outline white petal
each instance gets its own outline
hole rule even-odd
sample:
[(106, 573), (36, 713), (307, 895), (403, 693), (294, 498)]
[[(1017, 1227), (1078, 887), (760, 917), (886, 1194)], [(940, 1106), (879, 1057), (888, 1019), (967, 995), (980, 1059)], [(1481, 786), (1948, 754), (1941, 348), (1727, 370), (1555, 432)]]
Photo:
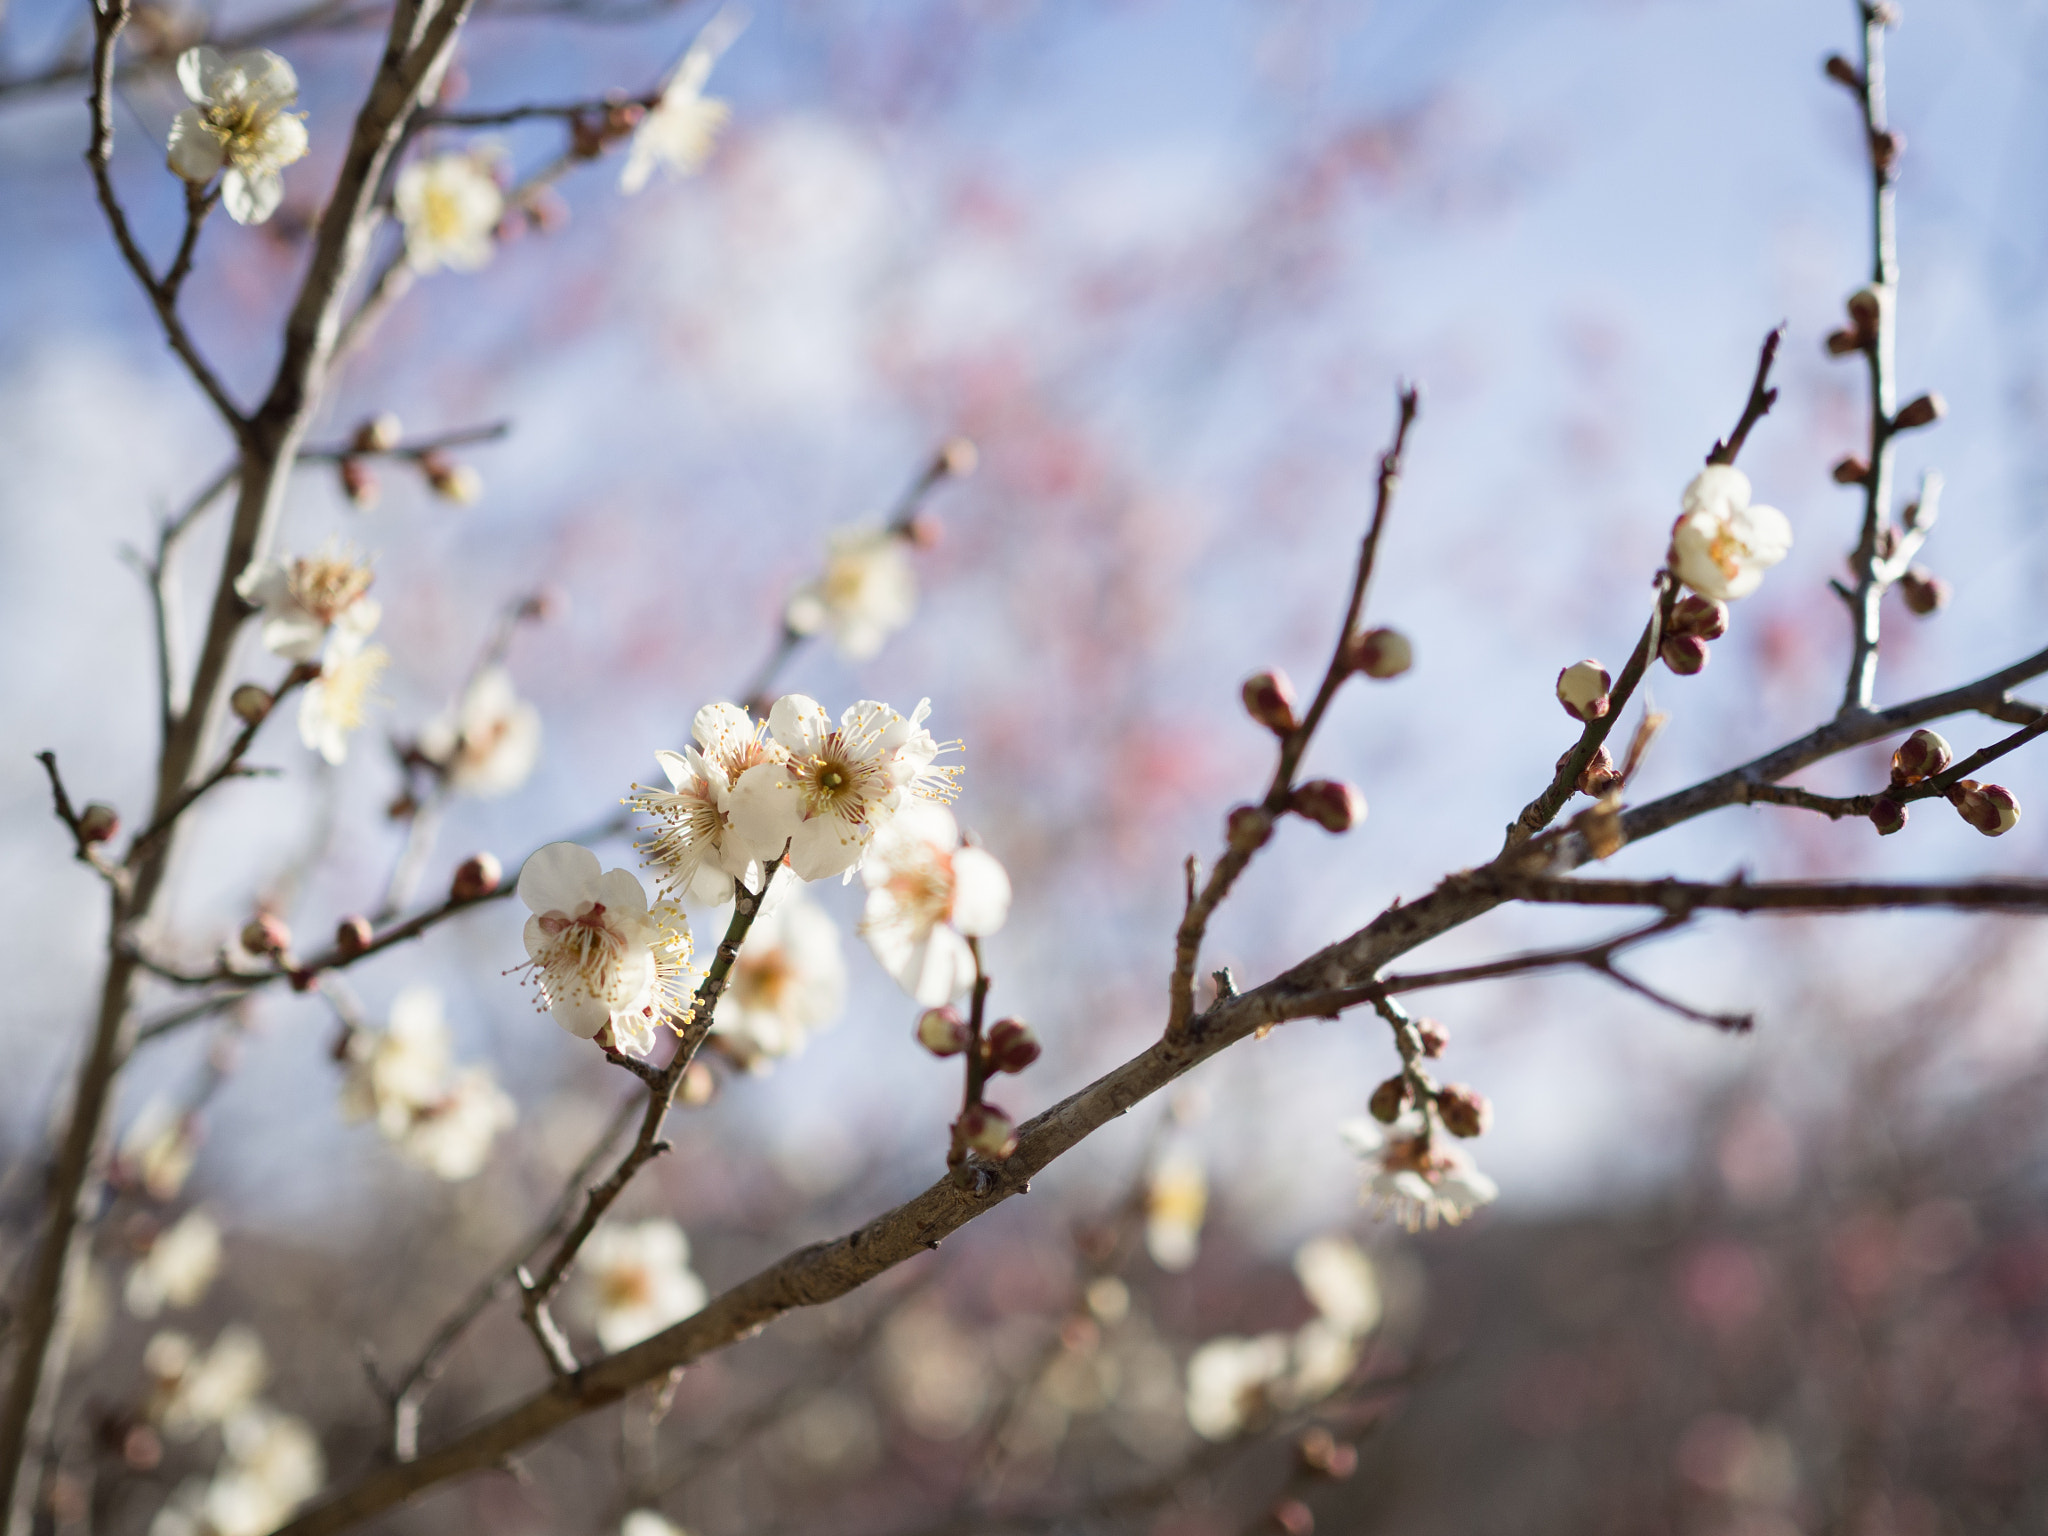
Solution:
[(1000, 862), (983, 850), (968, 846), (953, 855), (954, 892), (951, 923), (960, 933), (977, 938), (997, 932), (1006, 920), (1012, 894), (1009, 879)]
[(780, 856), (786, 843), (804, 826), (801, 795), (780, 764), (762, 763), (746, 770), (730, 794), (730, 824), (726, 838), (737, 851), (766, 862)]
[(211, 103), (215, 85), (228, 66), (224, 57), (214, 47), (200, 46), (185, 50), (176, 63), (176, 74), (181, 87), (190, 100), (199, 103)]
[(574, 914), (582, 903), (592, 899), (601, 874), (600, 862), (594, 852), (567, 841), (548, 844), (530, 855), (519, 874), (518, 891), (523, 902), (535, 913), (558, 911)]
[(667, 750), (656, 751), (656, 760), (669, 780), (673, 791), (679, 792), (695, 784), (697, 777), (689, 761), (681, 754)]
[(630, 871), (622, 868), (605, 872), (598, 880), (591, 899), (603, 903), (608, 913), (617, 914), (627, 919), (645, 918), (648, 912), (648, 901), (642, 881)]
[(1748, 505), (1752, 494), (1751, 484), (1743, 472), (1731, 465), (1708, 465), (1687, 485), (1682, 498), (1682, 511), (1687, 514), (1704, 511), (1720, 518)]
[(1758, 565), (1767, 567), (1779, 563), (1789, 552), (1793, 543), (1793, 533), (1789, 521), (1784, 514), (1774, 507), (1759, 504), (1746, 507), (1733, 520), (1734, 531), (1747, 547), (1751, 557)]
[(235, 222), (246, 225), (263, 223), (274, 213), (282, 198), (282, 179), (274, 170), (230, 168), (222, 182), (222, 204)]
[(832, 729), (829, 718), (820, 704), (806, 696), (791, 693), (776, 701), (770, 713), (770, 730), (775, 740), (792, 753), (812, 753)]
[(194, 107), (179, 112), (174, 119), (168, 138), (168, 163), (175, 175), (195, 185), (204, 185), (219, 171), (224, 161), (224, 152), (220, 141), (205, 128), (200, 112)]
[(255, 49), (239, 53), (226, 61), (227, 67), (243, 74), (251, 97), (260, 105), (279, 108), (289, 105), (298, 95), (298, 83), (292, 66), (280, 56), (268, 50)]
[(550, 1014), (561, 1028), (579, 1039), (592, 1039), (611, 1022), (612, 1010), (602, 1001), (578, 990), (573, 996), (555, 1000), (550, 1004)]

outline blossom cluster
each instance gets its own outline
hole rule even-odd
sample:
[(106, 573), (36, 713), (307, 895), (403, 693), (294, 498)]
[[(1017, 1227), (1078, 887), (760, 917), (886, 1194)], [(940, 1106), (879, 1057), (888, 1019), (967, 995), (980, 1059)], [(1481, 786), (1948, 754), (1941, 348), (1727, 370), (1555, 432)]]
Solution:
[(203, 1352), (184, 1333), (160, 1332), (149, 1341), (143, 1357), (149, 1388), (144, 1414), (172, 1440), (189, 1440), (212, 1428), (219, 1430), (223, 1454), (212, 1478), (186, 1478), (152, 1520), (149, 1536), (266, 1536), (283, 1524), (325, 1483), (325, 1461), (317, 1438), (306, 1421), (259, 1399), (270, 1369), (260, 1338), (247, 1326), (233, 1323)]
[(386, 1030), (352, 1029), (341, 1049), (346, 1071), (340, 1100), (344, 1119), (373, 1123), (402, 1156), (448, 1181), (463, 1181), (482, 1170), (497, 1135), (516, 1121), (516, 1107), (483, 1065), (455, 1069), (439, 997), (430, 987), (410, 987), (393, 1001)]
[[(306, 685), (298, 718), (303, 744), (336, 766), (346, 759), (349, 737), (365, 720), (374, 687), (390, 659), (386, 649), (367, 642), (381, 620), (381, 607), (369, 594), (374, 578), (368, 564), (331, 541), (313, 554), (291, 558), (258, 560), (238, 577), (235, 591), (261, 614), (261, 643), (276, 656), (317, 670)], [(237, 708), (260, 720), (268, 706), (268, 698)]]

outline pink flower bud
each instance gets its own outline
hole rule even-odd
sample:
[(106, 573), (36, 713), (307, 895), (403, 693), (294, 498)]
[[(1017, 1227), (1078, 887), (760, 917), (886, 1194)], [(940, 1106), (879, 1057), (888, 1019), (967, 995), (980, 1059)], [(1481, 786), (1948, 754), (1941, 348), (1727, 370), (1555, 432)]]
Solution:
[(1950, 584), (1924, 567), (1916, 565), (1908, 569), (1898, 582), (1899, 591), (1908, 610), (1918, 616), (1927, 616), (1947, 606), (1952, 594)]
[(965, 1049), (969, 1041), (969, 1031), (965, 1022), (957, 1011), (949, 1006), (927, 1009), (918, 1020), (916, 1034), (919, 1043), (936, 1056), (943, 1058), (957, 1054)]
[(1416, 1021), (1416, 1028), (1421, 1041), (1422, 1051), (1425, 1057), (1440, 1058), (1448, 1045), (1450, 1036), (1446, 1026), (1432, 1018), (1423, 1018)]
[(1302, 1500), (1292, 1497), (1282, 1497), (1268, 1512), (1267, 1523), (1278, 1536), (1313, 1536), (1315, 1521), (1313, 1513)]
[(976, 444), (966, 436), (957, 436), (948, 440), (942, 447), (937, 457), (937, 465), (946, 474), (955, 478), (965, 478), (972, 475), (978, 467), (979, 453)]
[(1689, 676), (1703, 671), (1712, 657), (1707, 640), (1695, 635), (1670, 635), (1663, 640), (1660, 647), (1660, 655), (1666, 666), (1675, 674)]
[(1274, 819), (1261, 806), (1239, 805), (1228, 814), (1226, 825), (1227, 841), (1232, 849), (1241, 852), (1252, 852), (1261, 847), (1272, 837)]
[(1832, 478), (1836, 483), (1844, 485), (1863, 484), (1867, 479), (1870, 472), (1868, 464), (1859, 458), (1850, 455), (1837, 462), (1832, 469)]
[(499, 860), (490, 852), (479, 852), (463, 862), (455, 872), (451, 885), (451, 900), (468, 901), (480, 899), (496, 891), (501, 883), (503, 872)]
[(1894, 753), (1891, 765), (1891, 781), (1896, 786), (1909, 786), (1945, 771), (1953, 762), (1953, 751), (1944, 738), (1934, 731), (1923, 728), (1913, 732)]
[(1929, 392), (1914, 399), (1901, 409), (1894, 420), (1895, 429), (1908, 430), (1926, 427), (1941, 419), (1946, 413), (1946, 402), (1939, 393)]
[(1870, 135), (1870, 148), (1873, 165), (1881, 172), (1889, 173), (1902, 155), (1906, 145), (1905, 136), (1900, 131), (1888, 129), (1875, 132)]
[(1583, 722), (1590, 722), (1606, 715), (1610, 707), (1611, 677), (1598, 661), (1589, 658), (1563, 669), (1557, 678), (1556, 695), (1568, 714)]
[[(1575, 788), (1579, 793), (1598, 798), (1619, 787), (1621, 776), (1608, 749), (1604, 745), (1597, 749), (1577, 778)], [(1556, 769), (1562, 771), (1575, 749), (1567, 749), (1557, 761)]]
[(337, 952), (345, 958), (353, 958), (367, 950), (373, 939), (373, 929), (368, 919), (361, 915), (351, 915), (341, 920), (337, 927), (335, 945)]
[(381, 486), (374, 472), (358, 458), (346, 457), (339, 461), (337, 468), (339, 481), (344, 494), (353, 507), (363, 511), (374, 510), (381, 498)]
[(1390, 679), (1408, 671), (1413, 665), (1412, 647), (1406, 636), (1395, 630), (1383, 627), (1368, 630), (1354, 638), (1350, 644), (1347, 658), (1352, 669), (1378, 680)]
[(1333, 780), (1314, 780), (1297, 787), (1289, 796), (1288, 809), (1333, 833), (1345, 833), (1367, 816), (1367, 805), (1362, 792), (1353, 785)]
[(1397, 1074), (1377, 1085), (1369, 1100), (1369, 1110), (1374, 1119), (1386, 1124), (1392, 1124), (1408, 1106), (1411, 1100), (1411, 1088), (1405, 1076)]
[(1356, 1446), (1339, 1441), (1327, 1428), (1316, 1426), (1303, 1433), (1296, 1445), (1297, 1460), (1301, 1470), (1310, 1476), (1335, 1482), (1347, 1480), (1355, 1474), (1359, 1462)]
[(266, 718), (273, 704), (273, 696), (265, 688), (252, 684), (243, 684), (233, 690), (230, 697), (230, 710), (247, 725), (254, 725)]
[(1965, 821), (1987, 836), (2000, 836), (2017, 824), (2021, 814), (2018, 802), (2009, 790), (1999, 785), (1979, 785), (1976, 781), (1963, 780), (1949, 791), (1949, 798)]
[(1908, 822), (1908, 811), (1906, 806), (1886, 795), (1881, 795), (1875, 801), (1869, 814), (1869, 818), (1879, 835), (1891, 835), (1903, 829)]
[(1002, 1160), (1011, 1155), (1017, 1144), (1014, 1123), (999, 1107), (984, 1103), (967, 1107), (955, 1125), (963, 1145), (993, 1159)]
[(913, 515), (905, 530), (905, 536), (914, 549), (929, 550), (938, 547), (943, 538), (943, 526), (938, 518), (927, 512), (920, 512)]
[(260, 912), (241, 929), (240, 940), (243, 949), (254, 955), (284, 955), (292, 947), (290, 930), (283, 920), (274, 913)]
[(83, 841), (89, 843), (105, 842), (115, 835), (120, 825), (119, 815), (111, 806), (98, 802), (93, 802), (86, 805), (79, 815), (78, 835)]
[(1021, 1020), (1007, 1018), (998, 1021), (991, 1027), (986, 1038), (987, 1063), (992, 1071), (1007, 1073), (1019, 1073), (1040, 1057), (1042, 1048), (1033, 1031)]
[(1710, 641), (1720, 638), (1727, 632), (1730, 611), (1725, 603), (1708, 599), (1696, 594), (1687, 594), (1674, 605), (1666, 632), (1668, 636), (1687, 635)]
[(1482, 1135), (1490, 1128), (1492, 1114), (1491, 1105), (1485, 1096), (1465, 1085), (1452, 1084), (1440, 1089), (1437, 1098), (1437, 1109), (1445, 1129), (1455, 1136), (1468, 1139)]
[(1241, 692), (1244, 705), (1251, 717), (1278, 735), (1285, 736), (1294, 731), (1298, 724), (1294, 708), (1295, 696), (1286, 674), (1276, 669), (1255, 674), (1244, 682)]

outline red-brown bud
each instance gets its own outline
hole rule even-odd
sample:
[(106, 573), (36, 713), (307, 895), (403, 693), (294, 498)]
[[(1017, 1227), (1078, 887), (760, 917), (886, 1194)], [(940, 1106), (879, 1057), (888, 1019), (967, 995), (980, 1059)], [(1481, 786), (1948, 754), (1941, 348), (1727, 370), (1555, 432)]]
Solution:
[(496, 892), (502, 881), (503, 871), (499, 860), (487, 851), (472, 855), (458, 867), (451, 883), (451, 899), (459, 901), (476, 900)]
[(247, 725), (254, 725), (266, 718), (275, 701), (268, 690), (253, 684), (242, 684), (233, 690), (230, 697), (230, 710)]
[(242, 947), (252, 955), (267, 956), (282, 956), (291, 949), (291, 933), (283, 919), (271, 912), (260, 912), (241, 929), (240, 940)]
[(1825, 350), (1829, 356), (1840, 357), (1852, 355), (1860, 352), (1866, 344), (1864, 338), (1853, 329), (1841, 328), (1829, 333), (1825, 340)]
[(997, 1106), (985, 1103), (967, 1107), (955, 1125), (964, 1146), (997, 1160), (1006, 1158), (1016, 1149), (1015, 1123)]
[(1880, 795), (1875, 801), (1869, 814), (1869, 818), (1879, 835), (1891, 835), (1903, 830), (1908, 820), (1908, 810), (1906, 806), (1887, 795)]
[(937, 467), (944, 473), (955, 478), (965, 478), (972, 475), (978, 467), (979, 453), (977, 446), (972, 440), (964, 436), (957, 436), (948, 440), (940, 450), (936, 460)]
[(1695, 635), (1670, 635), (1663, 640), (1660, 647), (1660, 655), (1666, 666), (1675, 674), (1688, 676), (1697, 674), (1705, 669), (1712, 657), (1707, 640)]
[(1952, 748), (1941, 735), (1929, 729), (1923, 728), (1913, 732), (1894, 753), (1891, 764), (1891, 780), (1894, 786), (1909, 786), (1945, 771), (1954, 761)]
[(1333, 833), (1345, 833), (1367, 816), (1367, 805), (1362, 792), (1353, 785), (1333, 780), (1314, 780), (1297, 787), (1289, 796), (1288, 809)]
[(1827, 76), (1848, 88), (1861, 93), (1864, 84), (1861, 74), (1849, 60), (1837, 52), (1828, 56), (1824, 66)]
[(985, 1047), (987, 1063), (992, 1071), (1004, 1073), (1019, 1073), (1036, 1061), (1042, 1053), (1042, 1048), (1033, 1031), (1021, 1020), (1006, 1018), (991, 1026), (986, 1036)]
[(1392, 1124), (1411, 1103), (1412, 1091), (1406, 1076), (1398, 1074), (1378, 1084), (1370, 1097), (1368, 1107), (1373, 1118), (1385, 1124)]
[(1491, 1105), (1485, 1096), (1465, 1085), (1451, 1084), (1440, 1089), (1437, 1096), (1438, 1114), (1446, 1130), (1462, 1139), (1482, 1136), (1490, 1127), (1492, 1115)]
[(1949, 799), (1963, 819), (1986, 836), (2000, 836), (2017, 824), (2021, 814), (2018, 802), (2009, 790), (1999, 785), (1981, 785), (1972, 780), (1962, 780), (1949, 791)]
[(87, 804), (79, 814), (78, 834), (81, 840), (88, 843), (100, 843), (111, 839), (119, 829), (120, 823), (118, 813), (110, 806), (100, 802), (92, 802)]
[(1297, 1456), (1302, 1470), (1311, 1476), (1334, 1481), (1348, 1480), (1355, 1472), (1358, 1460), (1356, 1448), (1335, 1438), (1327, 1428), (1315, 1426), (1304, 1433), (1297, 1444)]
[(1402, 633), (1390, 628), (1381, 627), (1368, 630), (1354, 637), (1347, 646), (1347, 661), (1351, 669), (1378, 680), (1390, 679), (1406, 672), (1413, 666), (1412, 645)]
[(1890, 173), (1903, 154), (1906, 144), (1905, 136), (1897, 130), (1886, 129), (1873, 132), (1870, 136), (1870, 150), (1873, 164), (1881, 173)]
[(602, 114), (579, 113), (571, 120), (569, 149), (573, 156), (580, 159), (595, 159), (603, 153), (606, 146), (605, 121)]
[(1598, 661), (1588, 658), (1563, 669), (1557, 679), (1556, 696), (1569, 715), (1583, 722), (1590, 722), (1606, 715), (1610, 707), (1611, 677)]
[(959, 1053), (969, 1044), (970, 1034), (965, 1021), (957, 1011), (950, 1007), (938, 1007), (926, 1010), (919, 1018), (916, 1028), (916, 1036), (920, 1044), (937, 1057), (945, 1058)]
[(1430, 1058), (1440, 1058), (1448, 1045), (1450, 1036), (1446, 1026), (1434, 1018), (1423, 1018), (1416, 1021), (1416, 1029), (1420, 1039), (1423, 1056)]
[(1243, 683), (1241, 693), (1245, 708), (1252, 718), (1280, 736), (1288, 735), (1297, 728), (1298, 722), (1294, 707), (1295, 695), (1286, 674), (1276, 669), (1255, 674)]
[(1949, 583), (1924, 567), (1916, 565), (1908, 569), (1899, 580), (1898, 585), (1902, 600), (1910, 612), (1918, 616), (1928, 616), (1945, 607), (1953, 594)]
[(1227, 840), (1232, 849), (1241, 852), (1252, 852), (1261, 847), (1272, 837), (1274, 819), (1261, 806), (1241, 805), (1229, 811), (1226, 822)]
[(1876, 287), (1868, 286), (1851, 295), (1846, 302), (1847, 311), (1855, 328), (1866, 343), (1876, 337), (1885, 307), (1885, 298)]
[(345, 958), (353, 958), (367, 950), (373, 938), (373, 928), (368, 919), (361, 915), (352, 915), (342, 919), (336, 927), (335, 947), (338, 953)]
[(1937, 392), (1929, 392), (1914, 399), (1900, 410), (1894, 420), (1894, 427), (1899, 430), (1911, 430), (1928, 426), (1942, 419), (1946, 413), (1945, 399)]
[(1313, 1514), (1307, 1505), (1297, 1498), (1287, 1497), (1274, 1504), (1268, 1515), (1269, 1527), (1280, 1536), (1313, 1536), (1315, 1522)]
[(1666, 635), (1687, 635), (1710, 641), (1720, 638), (1728, 631), (1729, 611), (1726, 604), (1694, 594), (1688, 594), (1674, 604)]
[(904, 531), (904, 536), (915, 549), (928, 550), (935, 548), (941, 543), (943, 536), (943, 525), (938, 518), (927, 512), (918, 512), (912, 516)]
[[(1574, 787), (1579, 793), (1598, 798), (1619, 786), (1621, 776), (1609, 751), (1604, 745), (1597, 749), (1580, 773)], [(1557, 760), (1556, 769), (1562, 771), (1575, 748), (1569, 748)]]
[(1868, 463), (1851, 455), (1837, 462), (1832, 469), (1832, 478), (1837, 484), (1848, 485), (1861, 484), (1866, 481), (1870, 473)]

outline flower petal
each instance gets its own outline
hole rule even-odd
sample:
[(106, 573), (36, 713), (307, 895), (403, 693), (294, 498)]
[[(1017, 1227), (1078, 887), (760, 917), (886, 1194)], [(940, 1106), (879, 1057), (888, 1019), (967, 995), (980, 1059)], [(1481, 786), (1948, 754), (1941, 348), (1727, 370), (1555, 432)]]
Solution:
[(224, 161), (224, 151), (219, 139), (206, 128), (198, 108), (187, 108), (176, 114), (168, 136), (168, 163), (171, 170), (182, 179), (195, 185), (204, 185), (219, 171)]
[(191, 101), (204, 104), (212, 101), (215, 86), (228, 67), (226, 59), (219, 51), (209, 46), (197, 46), (182, 53), (176, 63), (176, 74), (181, 87)]
[(519, 875), (518, 892), (523, 902), (536, 914), (558, 911), (574, 914), (583, 902), (593, 900), (602, 871), (597, 855), (575, 843), (563, 841), (545, 845), (528, 857)]
[(955, 853), (952, 860), (954, 887), (951, 923), (961, 934), (976, 937), (988, 936), (999, 930), (1007, 918), (1012, 892), (1006, 871), (994, 856), (979, 848), (967, 847)]

